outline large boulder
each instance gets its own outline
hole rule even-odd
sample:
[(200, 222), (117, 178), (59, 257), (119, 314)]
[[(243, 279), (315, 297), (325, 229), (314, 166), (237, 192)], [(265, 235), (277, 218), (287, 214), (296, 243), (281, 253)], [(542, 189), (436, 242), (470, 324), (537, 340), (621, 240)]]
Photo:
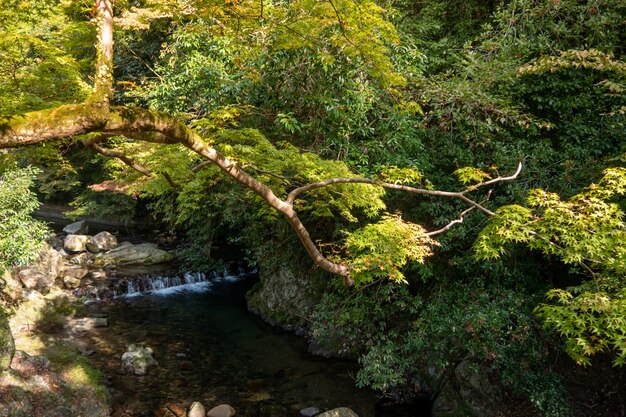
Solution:
[(7, 318), (4, 312), (0, 308), (0, 372), (8, 369), (15, 353), (15, 345), (10, 326)]
[(328, 277), (324, 276), (320, 269), (314, 267), (305, 259), (298, 259), (294, 256), (286, 256), (277, 253), (273, 258), (260, 261), (260, 277), (261, 285), (256, 287), (248, 295), (248, 308), (253, 312), (262, 316), (266, 321), (289, 330), (296, 330), (301, 327), (306, 327), (308, 324), (304, 318), (308, 317), (312, 312), (315, 305), (319, 302), (324, 287), (328, 282)]
[(469, 359), (463, 359), (456, 367), (453, 373), (449, 374), (446, 381), (439, 392), (433, 404), (432, 415), (436, 417), (477, 417), (494, 414), (489, 411), (500, 402), (503, 396), (501, 384), (496, 383), (497, 379), (490, 368), (474, 364)]
[(79, 235), (83, 235), (87, 233), (88, 231), (88, 226), (86, 221), (84, 220), (80, 220), (82, 221), (75, 222), (70, 224), (65, 227), (64, 226), (63, 232), (69, 235), (72, 234)]
[(99, 233), (94, 236), (86, 243), (86, 247), (89, 252), (96, 254), (102, 252), (111, 250), (117, 248), (119, 245), (117, 238), (112, 234), (108, 232), (104, 231)]
[(71, 252), (81, 252), (86, 250), (86, 245), (90, 238), (90, 236), (84, 235), (75, 234), (71, 234), (65, 237), (64, 244), (64, 249)]
[(54, 280), (51, 276), (33, 268), (26, 268), (19, 271), (18, 276), (20, 280), (26, 289), (38, 291), (42, 294), (47, 294), (50, 290), (54, 284)]
[(149, 243), (135, 245), (131, 244), (120, 246), (107, 252), (98, 254), (94, 262), (97, 265), (150, 265), (168, 262), (174, 260), (175, 257), (167, 251), (160, 249), (154, 244)]
[(153, 352), (151, 348), (134, 345), (130, 344), (127, 351), (123, 354), (121, 359), (122, 363), (122, 370), (133, 373), (136, 375), (146, 375), (149, 366), (154, 365), (158, 365), (158, 362), (152, 356)]
[(340, 407), (342, 408), (338, 408), (331, 410), (325, 412), (317, 415), (317, 417), (358, 417), (358, 416), (355, 412), (350, 409), (345, 407)]

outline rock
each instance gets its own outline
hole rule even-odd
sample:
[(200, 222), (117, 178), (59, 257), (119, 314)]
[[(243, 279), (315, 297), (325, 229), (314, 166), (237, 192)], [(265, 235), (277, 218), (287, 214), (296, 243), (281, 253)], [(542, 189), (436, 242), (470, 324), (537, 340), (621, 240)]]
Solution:
[(90, 239), (86, 244), (86, 248), (92, 253), (96, 254), (100, 252), (108, 251), (115, 248), (119, 246), (119, 244), (116, 237), (108, 232), (104, 231), (97, 234)]
[(14, 301), (20, 300), (22, 293), (23, 289), (23, 285), (17, 276), (15, 276), (9, 271), (5, 270), (0, 279), (0, 290), (4, 296)]
[(91, 271), (89, 275), (90, 278), (94, 280), (102, 280), (107, 278), (107, 275), (105, 271), (101, 270), (97, 270), (95, 271)]
[(71, 256), (69, 262), (74, 265), (86, 265), (91, 263), (95, 256), (91, 253), (87, 252), (80, 252), (82, 253), (75, 254)]
[(449, 376), (450, 380), (445, 383), (433, 402), (432, 415), (439, 417), (450, 417), (460, 415), (461, 411), (466, 416), (480, 416), (489, 415), (488, 410), (495, 404), (501, 401), (503, 395), (501, 386), (492, 382), (497, 380), (490, 368), (485, 366), (477, 366), (467, 359), (463, 359), (456, 367), (453, 374)]
[(268, 400), (272, 398), (271, 394), (265, 391), (259, 391), (261, 392), (256, 392), (248, 394), (245, 398), (246, 401), (257, 402), (264, 401)]
[(7, 318), (3, 311), (0, 308), (0, 372), (8, 369), (11, 363), (15, 353), (15, 345), (10, 326)]
[(174, 417), (186, 417), (185, 407), (175, 403), (170, 403), (166, 405), (166, 409), (168, 410), (176, 416)]
[(72, 277), (80, 279), (84, 278), (89, 272), (89, 268), (78, 265), (75, 266), (73, 265), (71, 266), (66, 266), (64, 269), (63, 276), (66, 277)]
[(69, 276), (65, 276), (63, 279), (63, 283), (65, 288), (70, 289), (74, 289), (78, 288), (81, 284), (81, 279), (75, 277)]
[(317, 415), (317, 417), (358, 417), (358, 416), (355, 412), (350, 409), (345, 407), (340, 407), (342, 408), (338, 408), (331, 410), (325, 412)]
[(69, 235), (83, 235), (87, 233), (88, 231), (88, 226), (86, 221), (84, 220), (80, 220), (82, 221), (75, 222), (70, 224), (63, 228), (63, 232)]
[(108, 327), (108, 320), (105, 318), (80, 318), (76, 319), (69, 319), (66, 325), (74, 331), (81, 332), (88, 331), (94, 328), (104, 327)]
[(63, 260), (61, 255), (49, 245), (45, 244), (43, 249), (39, 253), (35, 261), (27, 268), (22, 269), (18, 274), (19, 279), (25, 288), (35, 290), (43, 294), (47, 294), (53, 286), (55, 281), (61, 272), (63, 264)]
[(85, 244), (89, 241), (90, 237), (85, 235), (71, 234), (65, 237), (64, 244), (64, 249), (71, 252), (81, 252), (86, 250)]
[(314, 407), (308, 407), (299, 411), (300, 415), (308, 417), (312, 417), (315, 416), (320, 413), (320, 410), (318, 408)]
[(107, 252), (98, 254), (94, 262), (98, 265), (105, 265), (109, 264), (118, 265), (152, 265), (172, 261), (175, 257), (168, 252), (157, 248), (155, 244), (148, 243), (133, 245), (131, 244), (120, 246)]
[(59, 249), (63, 248), (63, 239), (54, 235), (50, 235), (46, 240), (47, 242), (51, 247), (55, 249)]
[(189, 409), (188, 416), (189, 417), (206, 417), (206, 411), (204, 406), (199, 402), (193, 402)]
[(276, 257), (272, 256), (272, 261), (276, 261), (276, 265), (270, 265), (269, 260), (259, 260), (261, 265), (260, 274), (261, 286), (249, 293), (248, 307), (251, 311), (260, 315), (267, 321), (288, 330), (297, 331), (299, 327), (308, 325), (302, 317), (308, 317), (318, 302), (321, 294), (320, 290), (323, 280), (320, 272), (304, 265), (304, 262), (294, 259), (282, 259), (279, 253)]
[(31, 374), (35, 374), (42, 370), (48, 369), (50, 366), (50, 361), (46, 357), (42, 356), (32, 356), (22, 351), (16, 351), (11, 364), (11, 368), (16, 371), (23, 374), (26, 373)]
[(128, 372), (132, 372), (136, 375), (145, 375), (149, 366), (152, 365), (158, 365), (158, 363), (152, 356), (153, 352), (151, 348), (147, 347), (136, 346), (131, 344), (128, 349), (122, 356), (122, 369)]
[(39, 292), (43, 294), (47, 294), (50, 290), (54, 284), (54, 279), (51, 279), (50, 275), (45, 274), (35, 269), (31, 268), (27, 268), (22, 270), (17, 274), (24, 287), (30, 290), (34, 290)]
[[(206, 413), (206, 417), (233, 417), (236, 413), (235, 409), (231, 406), (227, 404), (222, 404), (212, 408)], [(192, 417), (190, 413), (188, 417)]]
[(66, 266), (63, 273), (63, 282), (65, 287), (69, 289), (74, 289), (79, 287), (83, 278), (88, 274), (89, 270), (85, 267), (71, 265), (73, 266)]

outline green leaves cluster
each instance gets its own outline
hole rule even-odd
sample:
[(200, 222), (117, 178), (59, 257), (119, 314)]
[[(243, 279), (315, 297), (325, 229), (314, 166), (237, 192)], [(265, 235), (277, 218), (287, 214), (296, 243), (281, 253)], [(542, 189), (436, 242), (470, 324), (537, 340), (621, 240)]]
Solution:
[(345, 241), (345, 248), (348, 259), (348, 263), (352, 271), (351, 276), (355, 281), (357, 285), (367, 284), (381, 278), (386, 278), (399, 283), (407, 283), (402, 268), (410, 262), (423, 263), (428, 256), (432, 255), (432, 247), (437, 245), (436, 241), (427, 236), (422, 226), (409, 222), (404, 221), (399, 214), (383, 216), (379, 221), (367, 225), (349, 234)]
[(0, 114), (11, 114), (24, 111), (37, 110), (85, 98), (88, 91), (87, 85), (83, 81), (79, 66), (76, 62), (54, 46), (33, 36), (0, 31), (0, 89)]
[(0, 174), (0, 272), (16, 265), (24, 265), (31, 261), (43, 247), (43, 241), (49, 231), (44, 224), (31, 217), (32, 212), (40, 206), (36, 196), (31, 190), (35, 176), (38, 171), (33, 168), (16, 168), (10, 169)]
[(564, 290), (554, 290), (548, 293), (548, 298), (557, 303), (539, 305), (537, 312), (547, 326), (554, 329), (566, 339), (566, 351), (579, 363), (588, 364), (592, 355), (609, 348), (616, 356), (614, 362), (617, 366), (623, 364), (626, 357), (623, 341), (626, 333), (626, 323), (623, 319), (625, 283), (624, 266), (626, 259), (626, 228), (624, 224), (624, 213), (611, 199), (626, 192), (626, 168), (612, 168), (605, 171), (604, 177), (581, 193), (563, 201), (558, 195), (541, 190), (530, 191), (527, 201), (530, 207), (508, 206), (498, 209), (496, 216), (480, 234), (475, 245), (478, 256), (484, 259), (496, 258), (505, 252), (505, 244), (513, 242), (522, 243), (549, 256), (555, 256), (563, 262), (576, 268), (589, 280)]
[(622, 290), (616, 293), (583, 291), (583, 292), (555, 289), (548, 292), (548, 299), (557, 304), (540, 304), (535, 311), (544, 321), (547, 327), (553, 328), (566, 339), (565, 349), (568, 354), (580, 364), (587, 365), (591, 364), (591, 357), (603, 351), (611, 351), (614, 357), (613, 362), (614, 366), (623, 366), (626, 360), (626, 290), (622, 286)]

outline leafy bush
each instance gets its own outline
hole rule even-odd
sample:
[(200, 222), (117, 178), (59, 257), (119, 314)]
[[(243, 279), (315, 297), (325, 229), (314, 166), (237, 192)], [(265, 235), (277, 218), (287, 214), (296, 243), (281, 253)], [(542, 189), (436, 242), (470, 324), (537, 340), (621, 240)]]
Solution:
[(15, 265), (23, 265), (34, 259), (43, 246), (43, 241), (48, 232), (47, 226), (31, 217), (32, 212), (40, 206), (34, 193), (30, 190), (38, 170), (31, 167), (19, 169), (14, 168), (0, 174), (0, 272)]

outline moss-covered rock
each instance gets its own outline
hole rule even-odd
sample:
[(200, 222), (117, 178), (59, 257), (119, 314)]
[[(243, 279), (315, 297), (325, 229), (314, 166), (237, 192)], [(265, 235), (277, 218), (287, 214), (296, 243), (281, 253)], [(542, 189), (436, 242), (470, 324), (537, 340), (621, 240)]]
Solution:
[(260, 269), (260, 284), (254, 287), (248, 294), (248, 306), (251, 311), (260, 315), (270, 323), (284, 327), (307, 327), (308, 319), (314, 307), (319, 301), (324, 288), (328, 281), (328, 277), (318, 269), (311, 266), (304, 266), (296, 259), (288, 260), (280, 258), (280, 262), (261, 262)]

